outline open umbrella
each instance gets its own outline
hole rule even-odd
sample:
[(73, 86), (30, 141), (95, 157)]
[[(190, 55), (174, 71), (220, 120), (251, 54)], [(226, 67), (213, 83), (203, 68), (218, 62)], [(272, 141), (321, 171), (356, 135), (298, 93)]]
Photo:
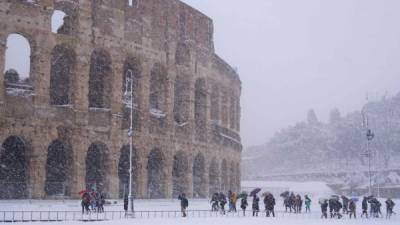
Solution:
[(264, 197), (272, 194), (269, 192), (265, 192), (262, 194), (262, 197)]
[(261, 191), (261, 188), (257, 188), (253, 189), (250, 193), (250, 196), (254, 196), (259, 192)]
[(248, 195), (247, 192), (243, 192), (241, 193), (237, 196), (238, 200), (240, 198), (247, 198)]
[(89, 193), (93, 191), (90, 189), (84, 189), (80, 191), (79, 194), (82, 195), (86, 193)]
[(358, 202), (359, 198), (355, 197), (353, 197), (350, 199), (352, 202), (356, 202), (354, 203)]
[(319, 204), (323, 204), (325, 202), (329, 200), (326, 198), (320, 198), (319, 200)]
[(284, 198), (288, 197), (290, 195), (289, 191), (286, 191), (280, 194), (280, 196)]

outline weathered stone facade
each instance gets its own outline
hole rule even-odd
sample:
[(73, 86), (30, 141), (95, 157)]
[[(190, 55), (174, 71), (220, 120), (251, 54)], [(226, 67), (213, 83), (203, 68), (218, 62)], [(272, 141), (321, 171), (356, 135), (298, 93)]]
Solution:
[[(178, 0), (136, 0), (130, 5), (127, 0), (0, 0), (0, 71), (4, 71), (7, 40), (10, 34), (19, 34), (27, 39), (31, 48), (29, 85), (21, 85), (26, 89), (22, 95), (12, 91), (19, 87), (9, 83), (0, 75), (0, 142), (1, 150), (0, 187), (3, 191), (1, 198), (23, 197), (44, 198), (63, 195), (75, 198), (79, 196), (78, 192), (87, 187), (95, 187), (112, 198), (120, 197), (125, 192), (129, 161), (129, 139), (127, 135), (130, 121), (130, 104), (125, 104), (131, 81), (134, 92), (133, 134), (134, 156), (134, 191), (137, 198), (160, 197), (171, 197), (182, 191), (193, 197), (205, 197), (215, 191), (238, 190), (240, 181), (240, 106), (241, 82), (236, 72), (215, 54), (213, 44), (213, 23), (209, 18)], [(55, 33), (51, 32), (52, 15), (55, 10), (61, 10), (67, 14), (64, 25)]]

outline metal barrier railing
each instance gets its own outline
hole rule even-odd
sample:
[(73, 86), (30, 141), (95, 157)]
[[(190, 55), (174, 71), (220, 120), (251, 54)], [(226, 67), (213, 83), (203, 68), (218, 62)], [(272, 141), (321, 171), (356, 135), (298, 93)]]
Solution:
[[(181, 211), (135, 211), (134, 215), (126, 216), (125, 211), (106, 211), (102, 213), (93, 212), (81, 214), (83, 213), (80, 211), (0, 211), (0, 222), (33, 222), (40, 221), (44, 222), (49, 221), (91, 221), (118, 220), (135, 217), (140, 219), (153, 218), (172, 218), (181, 217), (182, 215)], [(199, 210), (189, 210), (186, 212), (188, 217), (202, 218), (209, 217), (252, 217), (252, 211), (247, 211), (243, 215), (243, 211), (231, 212), (226, 212), (224, 215), (221, 211)], [(276, 211), (274, 216), (279, 217), (301, 218), (305, 219), (310, 218), (320, 218), (320, 213), (290, 213), (283, 211)], [(266, 217), (265, 212), (258, 212), (258, 217)]]

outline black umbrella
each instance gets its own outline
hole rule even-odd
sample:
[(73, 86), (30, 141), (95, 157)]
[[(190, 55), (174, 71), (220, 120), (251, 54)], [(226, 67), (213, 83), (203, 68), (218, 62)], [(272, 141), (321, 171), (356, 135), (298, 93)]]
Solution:
[(250, 196), (254, 196), (259, 192), (261, 191), (261, 188), (257, 188), (253, 189), (250, 193)]

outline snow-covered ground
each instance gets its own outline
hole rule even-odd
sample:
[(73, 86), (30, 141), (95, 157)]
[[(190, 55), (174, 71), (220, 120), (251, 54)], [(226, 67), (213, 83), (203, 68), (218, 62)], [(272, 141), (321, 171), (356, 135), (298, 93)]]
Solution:
[[(268, 218), (261, 212), (259, 217), (255, 218), (251, 217), (249, 212), (246, 217), (242, 217), (241, 214), (230, 214), (223, 216), (218, 213), (214, 214), (210, 213), (210, 204), (208, 199), (193, 199), (189, 200), (189, 210), (205, 210), (200, 212), (190, 212), (188, 218), (181, 218), (179, 212), (180, 208), (180, 204), (178, 200), (135, 200), (135, 211), (138, 211), (138, 215), (136, 219), (124, 219), (120, 220), (123, 207), (121, 200), (109, 200), (112, 204), (105, 206), (108, 221), (100, 222), (96, 222), (96, 224), (105, 225), (118, 223), (119, 225), (132, 224), (150, 225), (154, 224), (173, 225), (178, 225), (182, 224), (189, 225), (205, 224), (210, 225), (219, 224), (230, 224), (234, 225), (238, 224), (255, 225), (267, 223), (281, 225), (295, 224), (299, 225), (306, 224), (311, 225), (328, 224), (342, 224), (346, 225), (365, 224), (400, 224), (400, 216), (395, 215), (391, 220), (381, 219), (372, 219), (368, 220), (364, 219), (350, 220), (346, 216), (340, 220), (334, 219), (320, 220), (320, 209), (318, 203), (318, 197), (328, 197), (333, 193), (324, 183), (318, 182), (271, 182), (249, 181), (243, 181), (242, 186), (244, 190), (249, 190), (255, 187), (263, 188), (261, 192), (268, 191), (273, 192), (277, 201), (276, 210), (277, 214), (277, 218)], [(0, 218), (2, 211), (43, 211), (43, 217), (47, 217), (47, 212), (52, 211), (60, 211), (77, 212), (73, 215), (75, 219), (89, 219), (86, 214), (83, 218), (80, 212), (81, 208), (79, 200), (4, 200), (0, 202)], [(303, 195), (308, 194), (313, 200), (311, 208), (312, 213), (306, 214), (294, 214), (284, 213), (283, 200), (279, 195), (282, 191), (291, 191)], [(171, 213), (146, 214), (145, 212), (140, 216), (139, 211), (171, 211)], [(80, 225), (86, 222), (73, 221), (62, 222), (62, 224)], [(58, 222), (33, 222), (36, 224), (61, 224)], [(359, 200), (357, 210), (357, 217), (361, 212), (361, 203)], [(400, 200), (395, 200), (396, 204), (395, 211), (400, 205)], [(110, 214), (114, 211), (113, 220), (110, 220)], [(25, 218), (29, 218), (30, 214), (25, 212)], [(60, 213), (60, 219), (64, 217), (64, 213)], [(20, 218), (21, 214), (15, 214), (16, 218)], [(96, 218), (97, 214), (91, 214), (92, 218)], [(263, 204), (259, 204), (262, 210)], [(10, 213), (6, 217), (11, 218)], [(52, 219), (57, 215), (53, 214)], [(250, 204), (252, 199), (248, 199)], [(68, 214), (70, 219), (72, 214)], [(34, 215), (35, 219), (38, 214)]]

